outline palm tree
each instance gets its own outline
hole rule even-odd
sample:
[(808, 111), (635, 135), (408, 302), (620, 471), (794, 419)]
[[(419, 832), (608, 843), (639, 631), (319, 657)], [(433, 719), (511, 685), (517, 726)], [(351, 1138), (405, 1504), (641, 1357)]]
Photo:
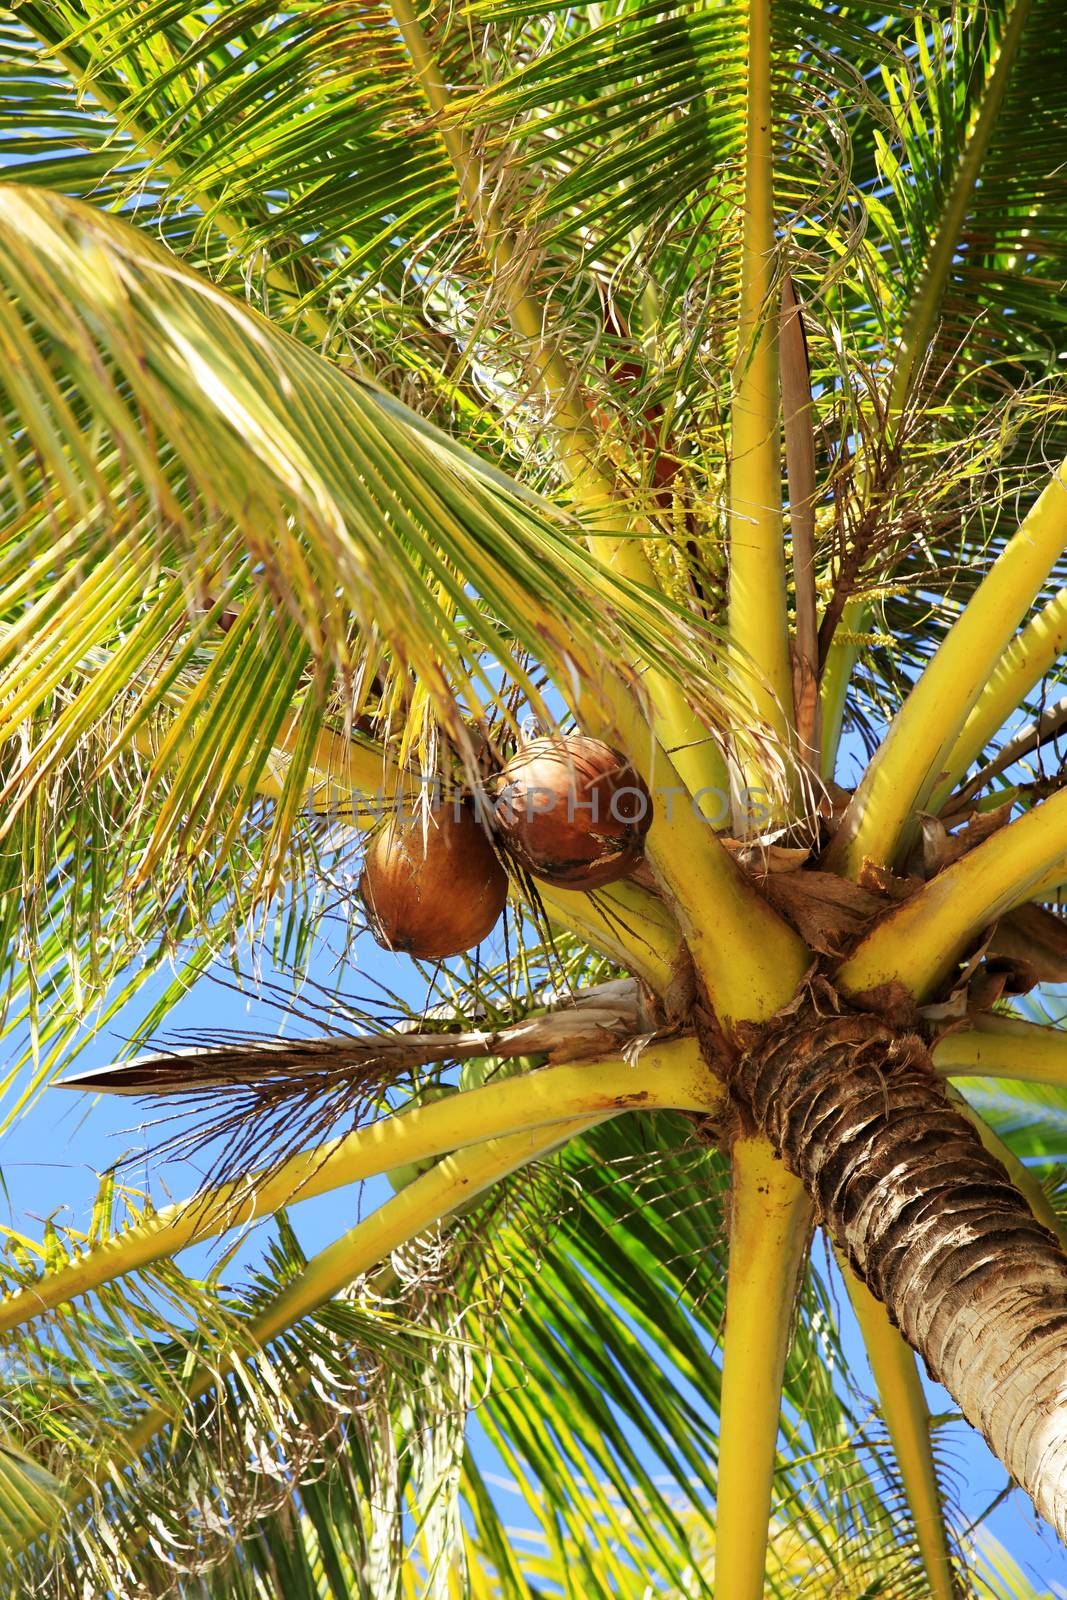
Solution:
[[(0, 251), (5, 536), (2, 549), (3, 939), (20, 1105), (169, 961), (178, 974), (146, 1008), (131, 1054), (214, 959), (266, 937), (295, 995), (337, 906), (364, 932), (351, 869), (364, 829), (435, 782), (481, 795), (530, 723), (603, 739), (634, 765), (655, 802), (641, 866), (595, 893), (541, 882), (513, 865), (507, 938), (426, 975), (422, 1004), (331, 1000), (328, 1029), (293, 1044), (231, 1039), (75, 1080), (193, 1106), (178, 1147), (229, 1138), (209, 1189), (157, 1211), (109, 1174), (86, 1236), (8, 1237), (1, 1497), (3, 1550), (19, 1592), (200, 1595), (461, 1593), (621, 1595), (643, 1569), (668, 1592), (740, 1600), (796, 1591), (799, 1559), (811, 1594), (961, 1594), (968, 1580), (914, 1351), (1062, 1539), (1067, 1533), (1067, 1263), (1055, 1193), (1026, 1160), (1059, 1153), (1067, 1051), (1037, 986), (1067, 978), (1058, 896), (1067, 876), (1067, 797), (1050, 750), (1067, 712), (1048, 700), (1066, 620), (1067, 475), (1056, 465), (1067, 226), (1067, 15), (1057, 0), (966, 0), (927, 8), (782, 0), (469, 6), (24, 2), (3, 21), (9, 138)], [(321, 1255), (303, 1257), (285, 1207), (385, 1171), (397, 1190)], [(243, 1288), (181, 1271), (176, 1254), (277, 1212), (277, 1242)], [(471, 1406), (529, 1499), (544, 1544), (526, 1556), (462, 1435)], [(876, 1378), (884, 1431), (848, 1384), (830, 1267), (814, 1237), (836, 1250)], [(1008, 1572), (973, 1582), (1022, 1593)]]

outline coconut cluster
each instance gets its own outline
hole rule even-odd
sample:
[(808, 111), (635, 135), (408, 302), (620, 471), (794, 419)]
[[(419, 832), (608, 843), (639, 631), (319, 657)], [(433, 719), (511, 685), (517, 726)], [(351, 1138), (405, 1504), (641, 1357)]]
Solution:
[(601, 888), (629, 875), (640, 861), (653, 810), (648, 789), (626, 758), (599, 739), (574, 735), (538, 738), (523, 744), (494, 780), (491, 815), (481, 819), (470, 802), (436, 806), (427, 817), (387, 820), (367, 851), (359, 889), (374, 936), (385, 948), (436, 961), (474, 947), (489, 934), (504, 909), (508, 884), (506, 860), (548, 885), (582, 891)]

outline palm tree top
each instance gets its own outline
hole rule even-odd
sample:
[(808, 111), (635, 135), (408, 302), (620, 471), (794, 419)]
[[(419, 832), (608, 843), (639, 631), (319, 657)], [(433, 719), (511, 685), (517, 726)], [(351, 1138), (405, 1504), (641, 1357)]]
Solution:
[[(1067, 16), (1054, 0), (893, 7), (786, 0), (419, 6), (28, 4), (0, 18), (9, 85), (1, 198), (0, 911), (9, 1036), (8, 1118), (54, 1085), (162, 1098), (157, 1154), (214, 1151), (201, 1193), (157, 1210), (109, 1173), (86, 1234), (9, 1235), (0, 1326), (14, 1379), (0, 1439), (0, 1557), (28, 1592), (221, 1596), (631, 1594), (639, 1572), (672, 1595), (1028, 1593), (1025, 1579), (953, 1505), (944, 1421), (928, 1416), (913, 1348), (1061, 1536), (1067, 1531), (1062, 1160), (1067, 1056), (1042, 986), (1066, 980), (1067, 808), (1056, 749), (1067, 511), (1063, 417)], [(199, 976), (270, 950), (286, 1037), (171, 1037), (166, 1019)], [(287, 1208), (387, 1172), (395, 1190), (325, 1251), (304, 1258)], [(180, 1270), (178, 1252), (274, 1214), (273, 1243), (245, 1285)], [(352, 985), (324, 957), (332, 927), (348, 964), (376, 937), (424, 955), (417, 996), (401, 975)], [(476, 1414), (538, 1530), (525, 1542), (464, 1433)], [(559, 794), (583, 804), (544, 843), (535, 796), (554, 760)], [(121, 1061), (85, 1072), (77, 1055), (120, 1014), (131, 1038)], [(505, 919), (477, 950), (444, 934), (507, 894)], [(641, 821), (591, 815), (595, 786), (648, 800)], [(863, 1333), (872, 1380), (851, 1378), (850, 1317)]]

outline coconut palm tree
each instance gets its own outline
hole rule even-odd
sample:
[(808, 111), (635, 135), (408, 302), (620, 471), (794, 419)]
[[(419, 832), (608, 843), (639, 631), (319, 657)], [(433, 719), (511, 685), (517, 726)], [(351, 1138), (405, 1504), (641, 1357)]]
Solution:
[[(1, 1497), (3, 1552), (19, 1593), (356, 1594), (629, 1594), (641, 1570), (659, 1593), (951, 1595), (1014, 1578), (969, 1577), (915, 1352), (1061, 1538), (1067, 1535), (1067, 1267), (1061, 1206), (1033, 1163), (1061, 1153), (1067, 1050), (1039, 985), (1066, 980), (1067, 799), (1054, 746), (1067, 710), (1051, 698), (1066, 620), (1067, 475), (1057, 463), (1067, 221), (1067, 15), (1056, 0), (894, 6), (757, 0), (411, 5), (24, 3), (5, 18), (7, 160), (0, 251), (5, 538), (0, 553), (3, 938), (19, 1107), (169, 962), (178, 976), (149, 991), (131, 1057), (199, 973), (265, 939), (299, 1009), (328, 918), (344, 912), (348, 943), (368, 936), (354, 878), (365, 830), (404, 807), (428, 863), (443, 796), (492, 801), (529, 732), (601, 740), (652, 795), (651, 827), (609, 884), (545, 873), (495, 835), (511, 884), (505, 931), (425, 976), (419, 1001), (324, 996), (325, 1022), (294, 1043), (229, 1037), (72, 1080), (190, 1108), (169, 1147), (212, 1149), (213, 1181), (189, 1201), (155, 1210), (110, 1173), (85, 1236), (8, 1237)], [(396, 1189), (323, 1253), (303, 1256), (286, 1208), (387, 1171)], [(276, 1212), (276, 1240), (248, 1284), (182, 1271), (177, 1254)], [(463, 1438), (471, 1408), (519, 1484), (541, 1542), (528, 1552)], [(882, 1421), (849, 1383), (834, 1284), (839, 1269), (868, 1350)], [(461, 862), (419, 884), (451, 927), (475, 894)]]

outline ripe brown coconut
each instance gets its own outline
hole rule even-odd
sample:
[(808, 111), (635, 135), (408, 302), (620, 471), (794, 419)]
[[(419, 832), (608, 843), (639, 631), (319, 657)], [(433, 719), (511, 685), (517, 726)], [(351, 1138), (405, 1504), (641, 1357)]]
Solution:
[(653, 812), (651, 796), (640, 776), (624, 756), (599, 739), (581, 735), (537, 738), (524, 744), (506, 765), (497, 781), (496, 820), (501, 839), (512, 856), (532, 875), (556, 887), (587, 890), (605, 886), (628, 875), (639, 862)]
[(508, 878), (470, 804), (447, 802), (433, 809), (424, 830), (422, 815), (387, 819), (367, 851), (358, 889), (376, 940), (386, 948), (429, 961), (439, 960), (474, 947), (490, 933), (505, 907)]

